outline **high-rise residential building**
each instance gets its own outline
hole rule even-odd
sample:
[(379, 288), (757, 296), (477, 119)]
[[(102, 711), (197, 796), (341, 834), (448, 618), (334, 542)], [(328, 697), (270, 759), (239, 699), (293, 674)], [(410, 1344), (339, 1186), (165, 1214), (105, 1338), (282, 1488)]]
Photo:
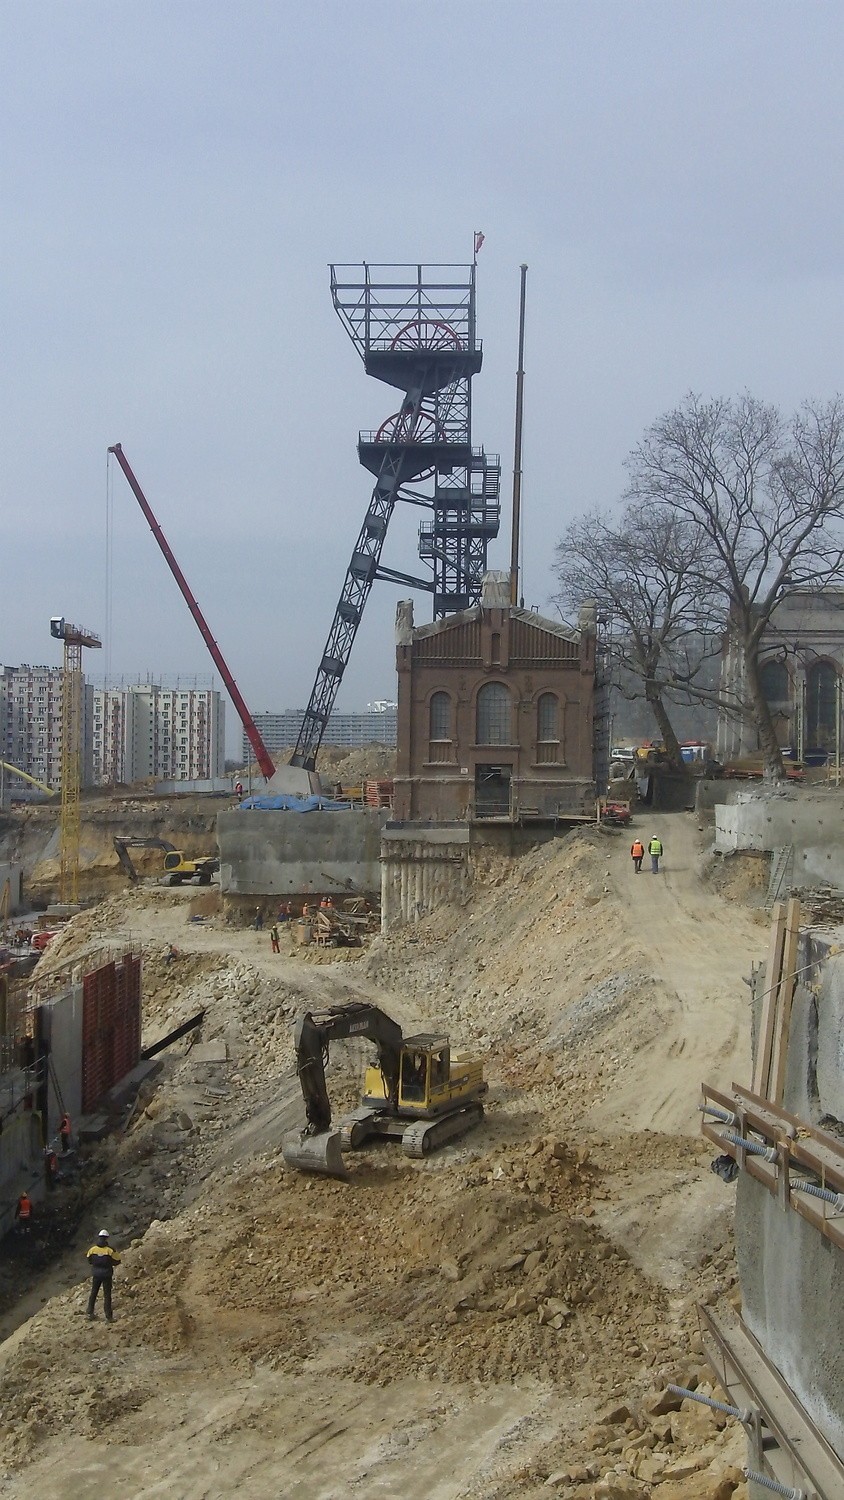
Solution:
[(118, 688), (96, 688), (93, 692), (93, 777), (97, 784), (130, 784), (150, 778), (173, 780), (204, 780), (225, 775), (225, 704), (219, 691), (209, 688), (169, 688), (150, 683)]
[[(389, 700), (375, 700), (364, 712), (331, 712), (322, 741), (322, 745), (346, 748), (354, 748), (371, 744), (395, 745), (397, 734), (397, 704)], [(271, 755), (294, 747), (305, 715), (305, 709), (287, 709), (279, 712), (257, 713), (254, 718), (263, 742)], [(242, 742), (243, 763), (247, 763), (255, 757), (245, 733)]]
[[(61, 721), (62, 667), (23, 664), (17, 667), (0, 666), (0, 755), (4, 760), (54, 789), (59, 789), (61, 784)], [(90, 785), (92, 780), (92, 726), (93, 688), (83, 681), (83, 750), (81, 770), (82, 786)]]

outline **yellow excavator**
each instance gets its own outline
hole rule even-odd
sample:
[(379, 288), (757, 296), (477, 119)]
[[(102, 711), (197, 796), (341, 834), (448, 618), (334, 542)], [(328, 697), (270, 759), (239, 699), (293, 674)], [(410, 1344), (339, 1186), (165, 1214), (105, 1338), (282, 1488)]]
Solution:
[(190, 857), (175, 849), (169, 841), (156, 837), (113, 836), (113, 845), (121, 865), (132, 883), (138, 883), (139, 874), (128, 852), (129, 848), (156, 848), (164, 851), (163, 870), (169, 884), (174, 885), (196, 879), (200, 885), (210, 885), (213, 874), (219, 870), (219, 859), (213, 856)]
[[(378, 1007), (361, 1001), (301, 1015), (296, 1022), (294, 1041), (298, 1077), (304, 1098), (307, 1123), (303, 1131), (288, 1132), (281, 1145), (285, 1162), (299, 1170), (348, 1179), (342, 1151), (354, 1149), (377, 1137), (400, 1139), (405, 1154), (418, 1159), (475, 1127), (484, 1118), (482, 1099), (488, 1089), (481, 1062), (452, 1052), (447, 1035), (428, 1033), (404, 1037), (400, 1026)], [(331, 1041), (359, 1036), (375, 1044), (377, 1064), (366, 1069), (360, 1107), (332, 1126), (332, 1112), (324, 1075)]]

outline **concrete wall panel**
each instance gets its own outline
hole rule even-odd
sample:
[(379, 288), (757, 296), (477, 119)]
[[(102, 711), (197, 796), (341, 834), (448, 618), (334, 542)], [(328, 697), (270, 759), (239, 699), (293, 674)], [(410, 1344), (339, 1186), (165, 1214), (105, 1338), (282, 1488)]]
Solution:
[(783, 1210), (771, 1193), (744, 1172), (737, 1182), (736, 1219), (736, 1244), (743, 1303), (742, 1318), (837, 1453), (844, 1454), (844, 1413), (841, 1396), (844, 1389), (844, 1300), (841, 1295), (844, 1254), (793, 1210)]
[(302, 814), (281, 811), (229, 810), (219, 813), (217, 824), (221, 863), (220, 882), (224, 895), (285, 896), (319, 893), (361, 892), (376, 895), (381, 889), (380, 845), (381, 831), (389, 816), (388, 810), (358, 809), (343, 811), (319, 811)]

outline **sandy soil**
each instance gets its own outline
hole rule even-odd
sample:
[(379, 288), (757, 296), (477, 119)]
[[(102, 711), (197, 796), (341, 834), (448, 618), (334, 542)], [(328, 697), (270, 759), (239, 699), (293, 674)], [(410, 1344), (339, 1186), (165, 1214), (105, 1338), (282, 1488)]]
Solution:
[[(625, 1500), (741, 1500), (735, 1432), (655, 1395), (670, 1372), (702, 1382), (693, 1304), (735, 1296), (730, 1194), (712, 1174), (697, 1134), (697, 1085), (747, 1074), (748, 999), (741, 977), (765, 949), (765, 930), (753, 915), (700, 883), (696, 824), (683, 813), (638, 825), (663, 837), (667, 856), (659, 877), (633, 875), (627, 835), (589, 833), (477, 871), (471, 902), (376, 942), (357, 959), (271, 952), (268, 935), (189, 921), (192, 893), (146, 889), (114, 897), (80, 918), (49, 960), (57, 968), (119, 933), (144, 948), (146, 1031), (151, 1039), (206, 1005), (205, 1038), (226, 1041), (228, 1062), (199, 1063), (188, 1046), (175, 1048), (127, 1132), (104, 1147), (106, 1189), (86, 1207), (73, 1241), (0, 1332), (49, 1299), (0, 1346), (0, 1496), (86, 1497), (104, 1488), (119, 1496), (292, 1497), (338, 1500), (365, 1494), (439, 1500), (508, 1500), (554, 1493), (582, 1500), (623, 1494)], [(306, 1179), (283, 1169), (279, 1135), (302, 1114), (291, 1054), (291, 1021), (299, 1008), (360, 997), (383, 1003), (403, 1024), (446, 1022), (454, 1040), (482, 1051), (491, 1085), (486, 1124), (469, 1138), (420, 1163), (386, 1147), (356, 1155), (351, 1185)], [(84, 1249), (103, 1220), (125, 1248), (113, 1327), (82, 1319)], [(351, 1102), (361, 1045), (333, 1051), (331, 1080), (338, 1105)], [(181, 957), (164, 964), (171, 941)]]

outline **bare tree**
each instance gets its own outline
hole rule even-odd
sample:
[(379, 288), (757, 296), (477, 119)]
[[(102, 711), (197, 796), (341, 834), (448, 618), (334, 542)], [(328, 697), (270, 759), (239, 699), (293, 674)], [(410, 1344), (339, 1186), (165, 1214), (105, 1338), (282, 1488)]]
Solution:
[(759, 657), (763, 636), (778, 603), (797, 591), (840, 583), (844, 549), (844, 406), (840, 398), (818, 405), (807, 404), (787, 423), (776, 409), (749, 396), (707, 401), (690, 394), (682, 406), (655, 421), (629, 460), (629, 499), (691, 528), (696, 538), (694, 565), (701, 597), (721, 594), (743, 653), (748, 695), (756, 721), (767, 774), (776, 779), (783, 777), (783, 764), (771, 713), (760, 682)]
[(700, 540), (698, 528), (660, 507), (638, 502), (629, 504), (618, 518), (596, 510), (572, 523), (557, 546), (554, 568), (559, 585), (557, 601), (564, 610), (575, 611), (584, 601), (594, 599), (612, 618), (608, 647), (619, 669), (622, 692), (625, 676), (632, 680), (636, 695), (647, 698), (670, 761), (680, 767), (683, 759), (666, 700), (679, 689), (694, 697), (694, 685), (708, 653), (715, 624), (708, 598), (702, 598), (698, 583)]

